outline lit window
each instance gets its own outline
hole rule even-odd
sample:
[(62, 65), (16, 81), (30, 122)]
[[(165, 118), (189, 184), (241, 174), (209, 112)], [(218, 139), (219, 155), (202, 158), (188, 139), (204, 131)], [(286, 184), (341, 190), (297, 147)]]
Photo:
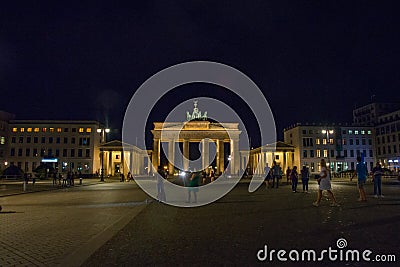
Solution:
[(321, 150), (316, 150), (317, 159), (318, 158), (322, 157), (321, 156)]
[(49, 132), (54, 132), (54, 128), (49, 128)]
[(60, 133), (62, 132), (62, 128), (57, 128), (57, 132)]
[(320, 139), (318, 137), (316, 140), (316, 144), (319, 145), (320, 143)]
[(327, 139), (324, 138), (323, 140), (323, 144), (326, 145), (327, 143)]
[(27, 132), (32, 132), (32, 128), (27, 128)]
[(353, 131), (352, 130), (348, 130), (348, 134), (353, 134)]
[(13, 128), (12, 131), (13, 132), (17, 132), (19, 130), (17, 128)]
[(5, 137), (2, 136), (0, 139), (0, 144), (3, 145), (5, 144)]
[(371, 135), (371, 130), (368, 130), (367, 134), (368, 132), (368, 135)]
[(91, 128), (87, 128), (86, 131), (87, 133), (91, 133), (92, 129)]
[(332, 138), (330, 138), (329, 141), (330, 144), (334, 144), (332, 143), (334, 142)]
[(360, 133), (358, 132), (360, 131), (356, 130), (355, 129), (354, 134), (358, 135)]
[(34, 128), (34, 132), (37, 132), (35, 133), (39, 132), (39, 128)]
[(44, 134), (47, 130), (47, 128), (42, 128), (42, 132), (44, 132)]
[(365, 131), (363, 130), (361, 130), (361, 134), (364, 135), (365, 133)]
[(25, 132), (25, 128), (20, 128), (20, 132)]
[(84, 132), (84, 128), (79, 128), (79, 133), (83, 133)]
[(328, 150), (324, 150), (323, 153), (324, 157), (327, 157), (328, 155)]

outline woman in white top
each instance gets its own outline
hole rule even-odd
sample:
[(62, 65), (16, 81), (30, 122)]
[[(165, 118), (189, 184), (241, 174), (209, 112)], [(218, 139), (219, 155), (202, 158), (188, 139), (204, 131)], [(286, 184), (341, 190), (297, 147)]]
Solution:
[(319, 188), (317, 197), (317, 201), (316, 201), (312, 204), (317, 207), (319, 206), (322, 196), (322, 191), (325, 190), (328, 192), (330, 199), (334, 202), (332, 202), (331, 206), (339, 206), (333, 193), (331, 190), (331, 186), (330, 177), (328, 171), (326, 167), (326, 163), (324, 159), (321, 159), (321, 169), (320, 176), (318, 180)]

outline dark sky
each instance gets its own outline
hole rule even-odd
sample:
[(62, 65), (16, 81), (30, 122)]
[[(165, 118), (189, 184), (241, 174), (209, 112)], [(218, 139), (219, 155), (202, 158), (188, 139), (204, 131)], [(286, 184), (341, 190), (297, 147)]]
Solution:
[[(88, 4), (73, 5), (68, 1), (32, 2), (3, 3), (0, 12), (0, 71), (1, 109), (16, 114), (18, 119), (94, 119), (108, 123), (111, 128), (120, 128), (127, 103), (137, 88), (152, 75), (166, 67), (179, 63), (196, 60), (207, 60), (220, 62), (234, 67), (245, 73), (262, 89), (274, 113), (279, 137), (284, 127), (298, 121), (307, 122), (350, 121), (352, 108), (369, 102), (373, 94), (378, 101), (399, 101), (400, 19), (395, 1), (250, 1), (196, 1), (134, 1), (129, 5), (95, 2)], [(222, 100), (227, 98), (226, 94), (203, 84), (178, 88), (173, 97), (167, 97), (150, 119), (162, 120), (172, 107), (186, 99), (213, 92)], [(240, 100), (233, 100), (234, 106), (241, 106)]]

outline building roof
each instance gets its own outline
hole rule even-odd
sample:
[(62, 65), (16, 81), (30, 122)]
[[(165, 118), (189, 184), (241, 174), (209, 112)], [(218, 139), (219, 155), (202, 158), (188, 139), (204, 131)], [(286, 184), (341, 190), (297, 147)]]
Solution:
[(0, 110), (0, 120), (3, 121), (9, 121), (15, 118), (15, 115), (7, 112), (3, 111)]
[(291, 125), (285, 128), (284, 127), (284, 132), (288, 130), (293, 129), (297, 127), (305, 126), (322, 127), (372, 127), (375, 126), (371, 123), (355, 123), (351, 122), (339, 123), (311, 123), (305, 122), (307, 123), (300, 123), (300, 122)]
[(10, 124), (94, 124), (99, 125), (101, 124), (97, 121), (89, 120), (10, 120)]
[(146, 150), (143, 150), (131, 144), (125, 143), (119, 140), (112, 140), (112, 141), (104, 143), (105, 144), (100, 145), (100, 149), (106, 151), (112, 151), (131, 150), (135, 150), (139, 152), (146, 153)]
[(294, 151), (295, 147), (295, 146), (286, 143), (282, 141), (278, 141), (270, 144), (267, 144), (263, 146), (256, 148), (252, 149), (251, 151), (252, 153), (257, 152), (257, 151), (262, 149), (266, 149), (266, 151), (270, 150), (281, 151)]

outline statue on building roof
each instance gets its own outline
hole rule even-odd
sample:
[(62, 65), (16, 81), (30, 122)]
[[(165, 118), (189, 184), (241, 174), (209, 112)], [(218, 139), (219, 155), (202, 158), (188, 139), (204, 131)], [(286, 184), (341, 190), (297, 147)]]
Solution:
[(191, 112), (187, 112), (187, 121), (198, 120), (207, 120), (207, 112), (204, 112), (203, 116), (201, 110), (200, 112), (197, 106), (198, 106), (198, 100), (194, 100), (194, 108), (192, 114), (189, 113)]

